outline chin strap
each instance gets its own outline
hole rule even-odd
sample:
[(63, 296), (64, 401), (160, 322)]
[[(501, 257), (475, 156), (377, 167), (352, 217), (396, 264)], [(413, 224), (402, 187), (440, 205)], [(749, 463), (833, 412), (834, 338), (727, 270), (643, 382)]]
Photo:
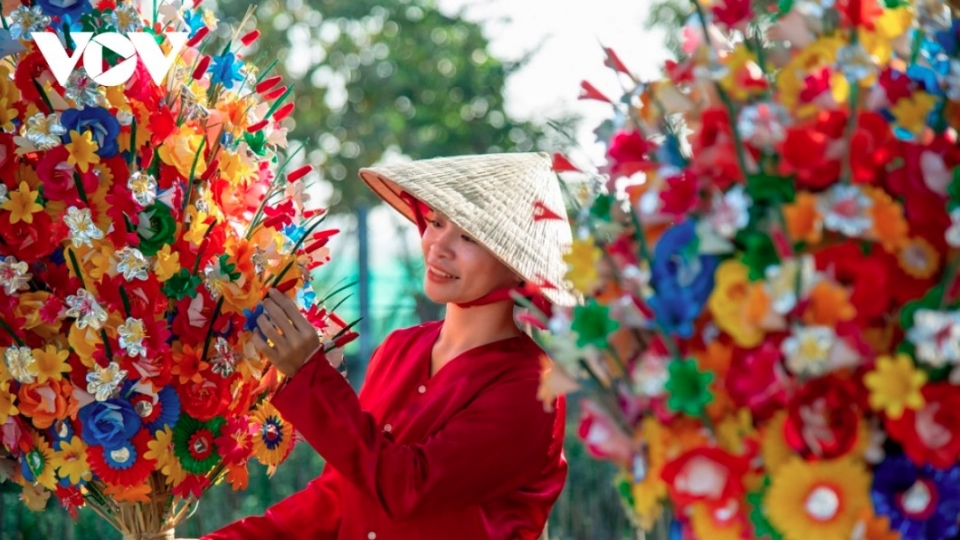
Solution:
[(399, 196), (401, 200), (407, 203), (413, 211), (415, 219), (415, 222), (421, 235), (422, 236), (426, 229), (426, 223), (423, 215), (428, 211), (429, 207), (405, 191), (402, 191)]
[(529, 299), (535, 308), (549, 317), (552, 312), (552, 304), (543, 295), (536, 291), (532, 291), (526, 286), (508, 287), (493, 290), (477, 299), (469, 302), (454, 304), (460, 308), (468, 308), (481, 306), (506, 300), (512, 300), (514, 291), (522, 296)]

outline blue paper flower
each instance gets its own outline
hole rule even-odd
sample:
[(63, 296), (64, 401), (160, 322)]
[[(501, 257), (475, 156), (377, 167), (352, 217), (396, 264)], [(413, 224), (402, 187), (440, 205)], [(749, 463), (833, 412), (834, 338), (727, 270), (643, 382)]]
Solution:
[(714, 287), (715, 272), (720, 260), (716, 256), (699, 254), (694, 221), (689, 220), (668, 229), (658, 241), (653, 257), (651, 272), (651, 283), (656, 293), (650, 302), (659, 322), (668, 332), (672, 331), (683, 337), (689, 337), (693, 330), (692, 324), (701, 312)]
[(262, 304), (258, 304), (254, 310), (244, 309), (243, 311), (245, 319), (243, 330), (249, 332), (257, 329), (257, 319), (264, 313), (264, 308)]
[(78, 416), (82, 424), (81, 438), (89, 445), (101, 445), (108, 450), (116, 449), (129, 441), (143, 425), (139, 416), (130, 403), (123, 399), (115, 398), (100, 402), (94, 402), (85, 406), (79, 410)]
[(75, 431), (69, 419), (56, 419), (53, 423), (47, 430), (47, 434), (51, 443), (51, 447), (55, 450), (60, 450), (60, 446), (62, 442), (68, 442), (73, 438)]
[(198, 10), (186, 10), (183, 14), (183, 21), (189, 28), (189, 37), (193, 37), (198, 31), (206, 25), (204, 21), (203, 16)]
[(934, 540), (952, 538), (958, 533), (958, 519), (960, 515), (960, 464), (945, 470), (937, 469), (929, 465), (917, 466), (904, 455), (893, 455), (888, 457), (875, 469), (871, 496), (876, 515), (889, 517), (891, 530), (900, 532), (902, 540)]
[(92, 6), (90, 0), (36, 0), (35, 5), (41, 8), (45, 15), (63, 17), (67, 16), (76, 19), (92, 10)]
[(82, 133), (88, 130), (92, 132), (94, 141), (99, 145), (97, 153), (100, 157), (109, 158), (116, 156), (119, 151), (118, 137), (120, 133), (120, 125), (116, 118), (107, 110), (101, 107), (86, 107), (82, 109), (68, 109), (61, 115), (61, 123), (68, 132), (64, 137), (66, 143), (71, 129)]
[(241, 72), (242, 65), (233, 53), (226, 51), (223, 53), (213, 58), (209, 71), (210, 71), (212, 84), (222, 84), (225, 88), (229, 89), (233, 88), (234, 83), (242, 81), (245, 78)]
[(181, 403), (178, 395), (172, 386), (165, 386), (158, 394), (158, 403), (154, 406), (160, 408), (159, 414), (152, 420), (148, 422), (144, 422), (144, 426), (149, 433), (153, 433), (157, 430), (163, 429), (164, 425), (174, 429), (181, 413)]

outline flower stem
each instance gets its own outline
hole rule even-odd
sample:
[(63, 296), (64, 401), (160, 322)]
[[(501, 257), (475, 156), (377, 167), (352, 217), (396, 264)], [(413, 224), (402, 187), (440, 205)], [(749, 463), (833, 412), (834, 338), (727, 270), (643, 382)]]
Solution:
[(21, 347), (25, 346), (25, 344), (7, 324), (1, 317), (0, 319), (0, 327), (8, 333), (16, 343), (17, 345)]

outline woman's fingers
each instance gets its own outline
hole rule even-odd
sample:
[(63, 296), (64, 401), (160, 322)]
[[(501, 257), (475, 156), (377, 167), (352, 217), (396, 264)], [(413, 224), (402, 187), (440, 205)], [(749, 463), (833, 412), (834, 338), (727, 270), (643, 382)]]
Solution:
[(309, 321), (303, 316), (296, 304), (285, 295), (275, 289), (270, 289), (268, 293), (269, 299), (282, 310), (286, 317), (298, 331), (302, 332), (313, 331), (313, 328)]
[(272, 322), (266, 314), (262, 314), (257, 320), (258, 327), (265, 336), (273, 343), (276, 354), (283, 354), (287, 347), (287, 339), (280, 334)]
[(288, 318), (288, 316), (285, 312), (273, 299), (268, 299), (263, 302), (264, 308), (269, 317), (270, 321), (286, 336), (291, 336), (296, 330), (292, 322)]
[(252, 341), (255, 347), (261, 354), (265, 356), (274, 364), (278, 356), (275, 349), (269, 345), (265, 339), (258, 333), (254, 333), (253, 336)]

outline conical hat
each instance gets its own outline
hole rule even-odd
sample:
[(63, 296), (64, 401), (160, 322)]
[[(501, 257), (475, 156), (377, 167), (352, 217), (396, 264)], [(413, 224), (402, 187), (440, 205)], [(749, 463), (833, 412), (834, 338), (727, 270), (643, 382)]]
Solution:
[(549, 156), (544, 153), (510, 153), (440, 158), (361, 169), (360, 175), (373, 191), (411, 221), (415, 221), (414, 211), (399, 195), (405, 192), (446, 216), (522, 278), (543, 288), (544, 295), (556, 305), (574, 305), (578, 300), (565, 280), (566, 266), (562, 258), (564, 250), (571, 244), (572, 239), (561, 190)]

